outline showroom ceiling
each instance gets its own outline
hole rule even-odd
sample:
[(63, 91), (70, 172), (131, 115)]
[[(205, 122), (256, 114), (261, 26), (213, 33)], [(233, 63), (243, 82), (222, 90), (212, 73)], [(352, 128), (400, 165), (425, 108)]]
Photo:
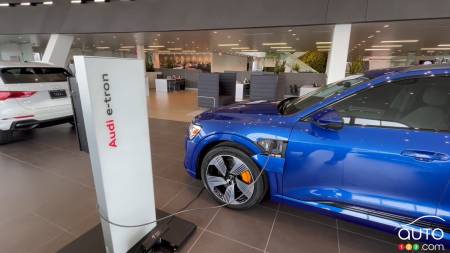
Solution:
[[(88, 52), (95, 50), (129, 51), (133, 52), (136, 44), (142, 44), (150, 51), (193, 52), (214, 52), (233, 53), (258, 51), (262, 52), (275, 51), (287, 52), (292, 51), (305, 51), (315, 49), (326, 50), (332, 37), (332, 26), (327, 25), (323, 26), (285, 27), (221, 30), (169, 32), (153, 33), (149, 32), (137, 33), (103, 34), (76, 34), (73, 47)], [(350, 46), (350, 53), (352, 57), (359, 56), (382, 55), (405, 55), (409, 52), (415, 52), (419, 55), (436, 54), (444, 54), (450, 50), (450, 20), (423, 20), (419, 21), (408, 21), (385, 23), (353, 24)], [(0, 44), (11, 43), (31, 43), (35, 46), (37, 51), (43, 51), (49, 36), (45, 35), (1, 35)]]

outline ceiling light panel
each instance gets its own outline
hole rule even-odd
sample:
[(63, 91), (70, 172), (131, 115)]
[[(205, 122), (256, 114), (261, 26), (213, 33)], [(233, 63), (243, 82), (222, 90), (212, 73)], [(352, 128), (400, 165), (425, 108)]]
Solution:
[(281, 46), (286, 45), (289, 43), (283, 42), (271, 42), (269, 43), (262, 43), (263, 46)]
[(438, 50), (446, 51), (450, 50), (450, 47), (437, 47), (435, 48), (422, 48), (419, 50), (426, 51), (435, 51), (433, 50), (440, 51)]
[(403, 47), (403, 45), (372, 45), (373, 48), (399, 48)]
[(388, 48), (368, 48), (363, 50), (367, 51), (389, 51), (392, 49)]
[(239, 46), (239, 44), (235, 43), (227, 43), (225, 44), (218, 44), (219, 47), (230, 47)]
[(292, 47), (290, 46), (272, 46), (269, 48), (274, 49), (292, 49)]
[(384, 41), (381, 41), (381, 43), (415, 43), (419, 41), (420, 40), (388, 40)]
[(328, 45), (332, 44), (332, 42), (328, 42), (321, 41), (314, 43), (317, 45)]

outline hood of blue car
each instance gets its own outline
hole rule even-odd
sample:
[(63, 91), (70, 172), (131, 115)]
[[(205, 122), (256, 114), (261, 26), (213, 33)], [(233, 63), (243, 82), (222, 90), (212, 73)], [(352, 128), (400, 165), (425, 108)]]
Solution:
[(280, 101), (273, 101), (262, 100), (258, 101), (255, 101), (243, 103), (234, 104), (232, 105), (219, 108), (214, 111), (216, 113), (231, 113), (236, 114), (234, 113), (245, 114), (253, 114), (274, 115), (278, 115), (279, 113), (277, 106), (279, 102)]

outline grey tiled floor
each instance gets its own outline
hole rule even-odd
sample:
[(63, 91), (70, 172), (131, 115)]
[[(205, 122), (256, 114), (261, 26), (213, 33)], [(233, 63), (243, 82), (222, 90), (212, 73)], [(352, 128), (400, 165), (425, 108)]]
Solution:
[[(75, 133), (68, 124), (45, 129), (38, 129), (30, 140), (23, 141), (0, 147), (0, 252), (54, 252), (87, 231), (99, 222), (96, 210), (96, 201), (88, 155), (78, 151)], [(197, 231), (181, 252), (307, 252), (336, 252), (340, 253), (363, 252), (397, 252), (395, 238), (388, 234), (306, 211), (282, 205), (265, 200), (261, 205), (247, 211), (235, 211), (224, 208), (209, 209), (180, 215), (198, 225)], [(157, 207), (170, 213), (182, 207), (200, 191), (202, 184), (188, 176), (183, 168), (183, 137), (188, 123), (151, 119), (151, 136), (156, 199)], [(192, 208), (212, 206), (216, 205), (205, 192), (188, 207)]]

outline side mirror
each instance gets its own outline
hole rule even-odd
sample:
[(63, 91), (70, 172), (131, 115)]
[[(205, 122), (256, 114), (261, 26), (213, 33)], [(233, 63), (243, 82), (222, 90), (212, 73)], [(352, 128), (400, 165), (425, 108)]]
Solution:
[(336, 110), (332, 109), (327, 109), (321, 111), (317, 113), (312, 116), (312, 123), (317, 126), (324, 129), (337, 130), (341, 130), (344, 126), (344, 122), (342, 118)]

